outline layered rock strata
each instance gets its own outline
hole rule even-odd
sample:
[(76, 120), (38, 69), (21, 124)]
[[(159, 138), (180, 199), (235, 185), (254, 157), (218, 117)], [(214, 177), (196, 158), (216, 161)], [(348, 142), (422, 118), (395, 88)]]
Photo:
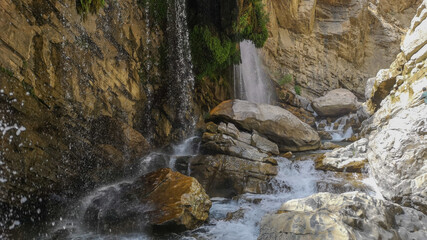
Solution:
[(346, 88), (356, 93), (357, 97), (362, 99), (364, 94), (364, 87), (367, 79), (375, 75), (378, 69), (387, 67), (394, 59), (399, 50), (399, 44), (421, 0), (395, 0), (391, 1), (381, 0), (346, 0), (340, 1), (318, 0), (299, 0), (289, 1), (274, 0), (270, 1), (264, 1), (270, 20), (268, 27), (270, 36), (261, 53), (272, 78), (278, 81), (287, 75), (293, 75), (293, 82), (287, 84), (291, 90), (296, 85), (302, 87), (301, 95), (311, 98), (322, 96), (327, 91), (339, 88)]
[[(234, 124), (221, 122), (218, 126), (214, 122), (207, 123), (207, 131), (203, 134), (201, 148), (202, 155), (195, 157), (190, 160), (190, 174), (198, 180), (203, 186), (211, 197), (231, 197), (245, 193), (264, 193), (268, 191), (270, 185), (269, 181), (278, 173), (277, 161), (270, 156), (279, 154), (278, 145), (261, 136), (256, 132), (251, 133), (239, 130)], [(188, 167), (182, 167), (185, 171)]]

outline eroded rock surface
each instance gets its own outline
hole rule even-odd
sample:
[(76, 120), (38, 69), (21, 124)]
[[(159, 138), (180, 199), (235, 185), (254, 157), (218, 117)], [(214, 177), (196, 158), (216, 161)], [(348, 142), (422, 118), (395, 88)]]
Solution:
[(312, 104), (313, 108), (319, 116), (326, 117), (333, 117), (342, 116), (352, 112), (356, 112), (359, 105), (356, 97), (353, 93), (348, 90), (344, 89), (336, 89), (329, 92), (324, 96), (319, 98), (314, 99)]
[(363, 169), (368, 162), (367, 155), (367, 149), (368, 139), (364, 138), (360, 140), (349, 145), (344, 148), (340, 148), (326, 153), (321, 157), (316, 160), (316, 169), (331, 171), (346, 172), (362, 172)]
[(93, 199), (85, 214), (85, 221), (89, 227), (98, 232), (125, 232), (141, 230), (149, 226), (153, 227), (155, 231), (179, 231), (193, 229), (201, 225), (208, 218), (211, 202), (208, 196), (202, 187), (196, 179), (174, 172), (169, 169), (164, 168), (141, 177), (132, 183), (124, 183), (120, 185), (106, 189), (103, 193)]
[(319, 193), (303, 199), (299, 199), (291, 200), (283, 204), (279, 210), (274, 214), (267, 215), (262, 219), (259, 240), (276, 239), (341, 239), (415, 239), (419, 240), (427, 238), (427, 217), (422, 213), (413, 209), (400, 206), (387, 201), (375, 199), (363, 193), (355, 192), (342, 193), (344, 194)]
[(256, 132), (247, 132), (240, 130), (232, 123), (226, 123), (222, 122), (218, 125), (210, 121), (207, 125), (207, 131), (203, 134), (201, 147), (200, 150), (203, 155), (195, 157), (191, 159), (187, 159), (187, 165), (181, 169), (188, 170), (188, 164), (190, 164), (190, 169), (189, 174), (197, 179), (203, 185), (210, 197), (231, 197), (245, 193), (265, 193), (269, 188), (269, 182), (278, 172), (277, 161), (270, 156), (279, 154), (278, 145), (261, 136)]
[(210, 114), (212, 119), (219, 121), (232, 122), (244, 129), (251, 131), (255, 130), (279, 146), (279, 151), (303, 151), (307, 150), (318, 149), (320, 145), (320, 139), (316, 131), (308, 125), (300, 120), (288, 111), (282, 108), (276, 106), (261, 104), (260, 105), (241, 100), (232, 100), (228, 101), (225, 101), (212, 110)]
[[(370, 106), (372, 111), (378, 109), (373, 116), (367, 122), (363, 131), (369, 139), (368, 148), (368, 158), (371, 171), (382, 191), (384, 197), (397, 203), (415, 208), (427, 214), (427, 141), (426, 137), (427, 129), (427, 106), (419, 99), (423, 87), (427, 87), (427, 59), (425, 35), (416, 37), (419, 41), (415, 40), (414, 36), (424, 31), (427, 20), (427, 1), (424, 0), (422, 5), (420, 6), (402, 45), (402, 52), (388, 70), (383, 70), (381, 75), (390, 76), (396, 76), (396, 81), (392, 88), (387, 92), (386, 97), (377, 101), (378, 106)], [(375, 96), (375, 88), (371, 96)]]
[(326, 92), (338, 88), (345, 88), (355, 92), (359, 99), (363, 98), (366, 80), (376, 74), (379, 69), (387, 68), (399, 52), (399, 45), (402, 37), (410, 26), (410, 22), (421, 0), (395, 0), (391, 1), (383, 0), (344, 0), (340, 1), (318, 0), (295, 0), (291, 1), (271, 0), (265, 2), (270, 18), (268, 27), (270, 35), (261, 53), (272, 78), (278, 81), (285, 75), (290, 74), (294, 76), (294, 81), (288, 84), (291, 90), (295, 85), (302, 86), (301, 94), (306, 97), (313, 98), (321, 96)]

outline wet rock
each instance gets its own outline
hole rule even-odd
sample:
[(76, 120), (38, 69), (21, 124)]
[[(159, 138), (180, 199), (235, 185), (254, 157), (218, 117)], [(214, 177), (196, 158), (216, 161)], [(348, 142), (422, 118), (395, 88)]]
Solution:
[(368, 139), (364, 138), (347, 146), (343, 148), (336, 149), (331, 152), (326, 153), (321, 157), (316, 160), (316, 169), (328, 171), (349, 172), (361, 172), (367, 163), (368, 162), (367, 155), (367, 149)]
[(293, 157), (293, 153), (291, 152), (287, 152), (283, 154), (281, 154), (281, 158), (282, 157), (289, 159)]
[(347, 114), (351, 112), (356, 112), (359, 105), (356, 97), (353, 93), (346, 89), (336, 89), (329, 92), (324, 96), (319, 98), (314, 99), (312, 105), (317, 114), (324, 117), (332, 117), (341, 116)]
[(209, 198), (202, 187), (196, 179), (178, 173), (164, 167), (163, 169), (153, 172), (141, 177), (132, 183), (125, 183), (105, 189), (101, 194), (94, 198), (85, 213), (85, 222), (92, 229), (96, 231), (107, 232), (118, 232), (143, 231), (148, 227), (152, 227), (154, 231), (164, 232), (165, 231), (181, 231), (195, 228), (199, 226), (208, 218), (211, 202)]
[(256, 131), (260, 134), (278, 145), (280, 151), (302, 151), (316, 149), (320, 147), (320, 139), (318, 135), (310, 126), (303, 122), (286, 110), (276, 106), (261, 104), (260, 105), (241, 100), (230, 100), (223, 102), (212, 110), (210, 114), (212, 119), (218, 121), (231, 122), (248, 131)]
[(320, 149), (323, 150), (331, 150), (343, 147), (339, 145), (331, 142), (325, 142), (323, 143), (322, 144)]
[(252, 145), (256, 147), (262, 151), (267, 153), (271, 153), (275, 155), (277, 155), (279, 154), (279, 150), (277, 144), (274, 143), (256, 133), (255, 132), (252, 136)]
[(348, 192), (343, 194), (319, 193), (303, 199), (299, 199), (291, 200), (283, 204), (276, 213), (267, 215), (261, 221), (259, 240), (276, 239), (370, 239), (425, 239), (427, 236), (427, 217), (422, 213), (413, 209), (399, 206), (390, 202), (372, 198), (366, 194), (357, 192)]
[(216, 154), (218, 155), (201, 155), (196, 157), (191, 160), (191, 176), (196, 178), (202, 185), (210, 197), (227, 197), (229, 198), (244, 193), (265, 193), (269, 188), (269, 182), (278, 172), (277, 162), (273, 162), (268, 159), (264, 160), (264, 162), (256, 161), (250, 161), (246, 159), (231, 156)]
[(319, 135), (322, 140), (331, 140), (333, 139), (330, 133), (329, 133), (325, 131), (317, 131)]

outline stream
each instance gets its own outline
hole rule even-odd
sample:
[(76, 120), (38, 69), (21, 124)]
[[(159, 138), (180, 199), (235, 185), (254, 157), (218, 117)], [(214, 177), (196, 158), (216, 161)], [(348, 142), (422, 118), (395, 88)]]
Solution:
[[(176, 158), (184, 156), (196, 156), (200, 143), (200, 137), (191, 137), (179, 144), (169, 148), (169, 153), (163, 151), (153, 152), (141, 159), (140, 169), (137, 176), (122, 180), (116, 183), (98, 188), (85, 196), (75, 205), (70, 207), (58, 221), (50, 223), (49, 229), (46, 233), (37, 235), (36, 239), (235, 239), (256, 240), (259, 234), (259, 223), (264, 215), (274, 212), (285, 202), (292, 199), (303, 198), (319, 192), (328, 192), (339, 193), (356, 190), (365, 192), (373, 196), (381, 197), (376, 189), (375, 181), (369, 178), (367, 174), (359, 174), (351, 173), (337, 174), (333, 172), (327, 172), (316, 170), (314, 166), (314, 159), (316, 155), (326, 152), (320, 150), (295, 154), (291, 159), (276, 156), (279, 166), (279, 172), (272, 182), (272, 191), (266, 194), (244, 194), (232, 199), (220, 198), (211, 198), (213, 204), (208, 221), (197, 229), (177, 234), (155, 235), (142, 227), (138, 232), (115, 235), (103, 234), (87, 230), (83, 223), (84, 213), (92, 201), (103, 194), (120, 193), (121, 184), (129, 182), (139, 176), (162, 167), (169, 167), (175, 170)], [(339, 144), (347, 144), (343, 142)]]

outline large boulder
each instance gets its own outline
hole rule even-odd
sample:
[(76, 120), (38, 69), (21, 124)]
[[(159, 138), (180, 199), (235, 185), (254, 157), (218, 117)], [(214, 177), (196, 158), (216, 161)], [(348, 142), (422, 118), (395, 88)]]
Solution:
[(367, 147), (368, 141), (365, 137), (343, 148), (336, 149), (330, 152), (325, 153), (324, 155), (316, 160), (316, 169), (331, 171), (344, 172), (362, 172), (363, 169), (368, 162), (367, 157)]
[(364, 193), (354, 192), (342, 193), (344, 194), (319, 193), (303, 199), (299, 199), (291, 200), (283, 204), (276, 213), (265, 216), (262, 220), (260, 230), (260, 234), (258, 240), (277, 239), (297, 239), (301, 240), (330, 239), (342, 240), (349, 239), (417, 239), (421, 240), (427, 238), (427, 216), (420, 212), (410, 208), (406, 208), (389, 202), (373, 198)]
[(357, 101), (357, 97), (353, 93), (346, 89), (336, 89), (329, 92), (324, 96), (313, 100), (312, 105), (313, 108), (319, 116), (328, 117), (332, 117), (341, 116), (353, 112), (357, 111), (359, 105)]
[(139, 230), (151, 226), (156, 231), (179, 231), (193, 229), (201, 225), (208, 218), (211, 202), (208, 196), (200, 184), (196, 179), (172, 171), (166, 167), (155, 172), (153, 172), (141, 177), (132, 183), (123, 183), (120, 185), (110, 187), (93, 199), (86, 211), (84, 218), (85, 222), (91, 229), (102, 232), (123, 232)]
[(210, 112), (211, 119), (215, 121), (220, 121), (231, 122), (243, 129), (250, 131), (255, 131), (277, 144), (279, 147), (280, 151), (303, 151), (307, 150), (318, 149), (320, 145), (320, 139), (316, 131), (286, 110), (280, 107), (264, 104), (260, 104), (260, 105), (241, 100), (229, 100), (221, 103)]
[(246, 193), (265, 193), (269, 188), (269, 182), (278, 172), (277, 163), (274, 159), (268, 158), (261, 162), (259, 161), (248, 161), (247, 159), (231, 156), (218, 154), (216, 155), (201, 155), (191, 159), (191, 176), (195, 177), (202, 185), (206, 190), (210, 197), (231, 197)]

